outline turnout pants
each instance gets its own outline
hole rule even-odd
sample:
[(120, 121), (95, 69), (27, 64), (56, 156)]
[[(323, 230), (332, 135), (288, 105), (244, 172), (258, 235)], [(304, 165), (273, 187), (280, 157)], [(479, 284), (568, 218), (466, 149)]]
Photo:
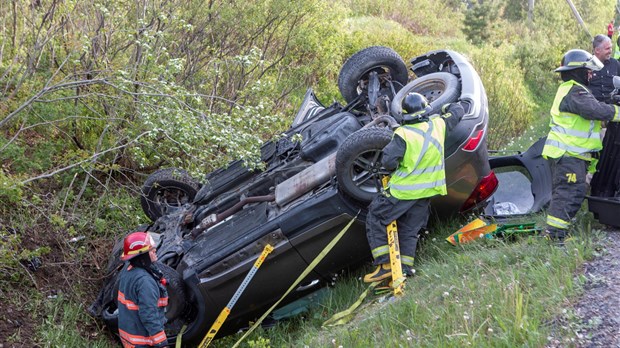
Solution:
[(420, 229), (426, 226), (430, 212), (429, 207), (430, 198), (426, 198), (417, 200), (399, 200), (393, 197), (387, 197), (382, 194), (378, 194), (369, 206), (366, 223), (367, 237), (374, 260), (375, 265), (389, 263), (389, 251), (386, 228), (392, 221), (397, 220), (397, 224), (399, 243), (401, 258), (401, 264), (412, 267)]
[(576, 214), (580, 208), (585, 197), (587, 189), (586, 178), (587, 168), (590, 162), (570, 156), (564, 156), (558, 159), (550, 159), (551, 163), (552, 177), (552, 196), (549, 208), (547, 212), (547, 228), (552, 238), (563, 238), (567, 236), (571, 220)]

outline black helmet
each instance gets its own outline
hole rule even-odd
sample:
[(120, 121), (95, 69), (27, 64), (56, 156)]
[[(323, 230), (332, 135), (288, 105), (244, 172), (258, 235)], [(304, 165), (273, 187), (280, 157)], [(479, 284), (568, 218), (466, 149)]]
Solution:
[(412, 92), (407, 95), (402, 102), (402, 106), (406, 113), (411, 114), (420, 114), (431, 109), (431, 108), (426, 98), (422, 95), (418, 93)]
[(584, 50), (578, 49), (573, 49), (566, 52), (561, 61), (561, 66), (556, 69), (555, 68), (555, 72), (560, 72), (573, 70), (583, 68), (595, 71), (601, 70), (603, 67), (603, 65), (597, 57), (591, 54)]

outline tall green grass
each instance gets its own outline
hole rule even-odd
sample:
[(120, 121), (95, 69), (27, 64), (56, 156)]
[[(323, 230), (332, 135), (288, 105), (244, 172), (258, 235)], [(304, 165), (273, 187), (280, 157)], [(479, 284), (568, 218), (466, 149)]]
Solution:
[[(54, 298), (49, 298), (45, 300), (44, 305), (48, 314), (39, 327), (38, 335), (41, 347), (76, 347), (109, 348), (118, 346), (102, 333), (100, 328), (93, 325), (82, 303), (78, 303), (68, 300), (62, 296)], [(86, 326), (90, 323), (91, 327)]]
[[(259, 347), (360, 347), (386, 346), (405, 347), (411, 346), (432, 347), (489, 347), (544, 346), (547, 342), (553, 318), (563, 314), (563, 309), (580, 293), (582, 278), (575, 274), (584, 261), (592, 257), (597, 238), (590, 230), (587, 223), (575, 229), (577, 237), (562, 248), (533, 236), (522, 236), (513, 241), (500, 240), (479, 240), (462, 247), (453, 247), (443, 239), (460, 225), (456, 224), (436, 226), (436, 232), (429, 235), (419, 248), (415, 277), (407, 281), (405, 295), (397, 300), (379, 296), (371, 297), (357, 312), (353, 321), (343, 326), (321, 328), (322, 322), (352, 304), (365, 288), (359, 277), (370, 267), (345, 279), (329, 290), (323, 301), (311, 311), (268, 330), (259, 330), (251, 335), (242, 346)], [(225, 338), (214, 343), (218, 347), (228, 347), (241, 335)], [(570, 343), (571, 333), (565, 332), (566, 345)], [(582, 221), (589, 221), (590, 217), (584, 216)]]

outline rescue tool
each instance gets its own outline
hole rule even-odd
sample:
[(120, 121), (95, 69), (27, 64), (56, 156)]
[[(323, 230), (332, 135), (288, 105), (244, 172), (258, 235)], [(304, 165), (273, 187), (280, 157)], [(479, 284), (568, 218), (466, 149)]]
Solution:
[(402, 270), (400, 251), (398, 242), (397, 227), (396, 221), (392, 221), (387, 227), (388, 241), (391, 269), (392, 280), (391, 285), (395, 296), (399, 296), (403, 295), (405, 280)]
[[(395, 296), (400, 296), (403, 294), (405, 279), (402, 270), (400, 251), (398, 239), (397, 221), (392, 221), (386, 228), (387, 235), (391, 268), (391, 273), (392, 279), (391, 286)], [(383, 187), (386, 188), (389, 181), (389, 176), (385, 176), (382, 179)]]
[(481, 218), (477, 218), (464, 226), (446, 238), (449, 243), (456, 246), (456, 245), (465, 244), (480, 238), (491, 239), (499, 237), (508, 237), (516, 234), (529, 233), (536, 233), (541, 231), (541, 229), (536, 227), (534, 222), (507, 224), (490, 223)]
[(200, 344), (198, 348), (204, 348), (208, 346), (215, 336), (229, 315), (231, 310), (239, 298), (266, 258), (274, 249), (270, 244), (267, 244), (249, 272), (229, 302), (220, 313), (217, 318)]

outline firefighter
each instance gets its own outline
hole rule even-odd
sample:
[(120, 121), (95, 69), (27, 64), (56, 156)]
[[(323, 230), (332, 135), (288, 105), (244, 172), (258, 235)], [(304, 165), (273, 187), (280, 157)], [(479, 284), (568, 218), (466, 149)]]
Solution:
[(403, 125), (396, 129), (390, 143), (383, 149), (382, 164), (387, 170), (393, 171), (386, 190), (376, 196), (369, 206), (366, 224), (368, 242), (370, 246), (376, 270), (363, 278), (364, 282), (374, 282), (389, 278), (391, 274), (386, 228), (392, 221), (397, 220), (398, 236), (404, 276), (412, 276), (415, 253), (419, 232), (426, 225), (430, 212), (430, 197), (447, 194), (444, 165), (444, 135), (457, 125), (465, 111), (459, 103), (447, 104), (442, 107), (442, 115), (429, 115), (430, 107), (425, 97), (418, 93), (410, 93), (403, 99), (403, 108), (407, 113), (403, 118)]
[(587, 87), (594, 71), (600, 70), (603, 66), (599, 59), (584, 50), (574, 49), (567, 52), (562, 59), (561, 66), (554, 71), (560, 73), (563, 82), (558, 89), (551, 110), (550, 130), (545, 143), (542, 154), (550, 162), (552, 171), (552, 196), (550, 206), (547, 212), (546, 230), (541, 234), (562, 244), (569, 234), (570, 222), (580, 208), (587, 192), (586, 173), (595, 171), (596, 161), (591, 155), (603, 148), (600, 135), (601, 121), (620, 121), (619, 110), (617, 106), (597, 101)]
[[(600, 155), (596, 173), (594, 174), (590, 183), (590, 192), (591, 196), (608, 197), (620, 196), (620, 145), (620, 124), (616, 123), (608, 123), (604, 133), (603, 144), (603, 149)], [(594, 37), (593, 42), (593, 54), (603, 63), (603, 67), (599, 72), (594, 72), (588, 88), (597, 100), (612, 104), (616, 103), (617, 101), (612, 100), (612, 92), (615, 88), (613, 84), (613, 77), (620, 74), (620, 62), (611, 57), (612, 44), (607, 36), (599, 34)]]
[(166, 281), (162, 273), (154, 264), (157, 259), (156, 250), (152, 237), (144, 232), (135, 232), (128, 235), (124, 240), (121, 260), (128, 261), (119, 275), (118, 306), (118, 318), (119, 334), (124, 347), (167, 347), (167, 338), (164, 331), (165, 317), (165, 309), (168, 303), (168, 296), (166, 288)]

